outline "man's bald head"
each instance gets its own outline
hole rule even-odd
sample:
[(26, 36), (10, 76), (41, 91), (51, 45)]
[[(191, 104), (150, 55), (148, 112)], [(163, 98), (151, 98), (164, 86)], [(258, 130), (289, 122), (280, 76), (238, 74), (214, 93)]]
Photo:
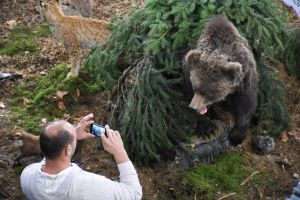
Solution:
[(40, 136), (40, 146), (42, 151), (44, 155), (47, 159), (54, 159), (58, 157), (66, 146), (67, 145), (72, 143), (74, 139), (75, 136), (74, 131), (74, 127), (69, 123), (65, 121), (61, 120), (53, 122), (51, 122), (46, 125), (42, 131), (41, 135)]
[(60, 131), (63, 129), (67, 131), (68, 131), (71, 135), (74, 128), (73, 125), (72, 125), (68, 122), (64, 120), (57, 120), (59, 121), (50, 122), (47, 124), (46, 125), (44, 129), (45, 134), (49, 136), (50, 138), (53, 135), (55, 135)]

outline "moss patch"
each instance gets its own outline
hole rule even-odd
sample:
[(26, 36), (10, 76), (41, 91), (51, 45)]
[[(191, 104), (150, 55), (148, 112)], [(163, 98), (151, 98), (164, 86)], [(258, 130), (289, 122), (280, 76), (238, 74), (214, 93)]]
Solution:
[(44, 25), (33, 29), (27, 26), (21, 25), (16, 27), (11, 31), (11, 38), (7, 39), (0, 40), (0, 55), (25, 55), (25, 52), (33, 53), (37, 51), (36, 37), (46, 37), (51, 34), (51, 32), (49, 26)]
[(22, 171), (23, 171), (23, 167), (21, 166), (15, 166), (13, 169), (15, 174), (17, 175), (21, 175)]
[[(241, 183), (255, 171), (254, 169), (250, 168), (246, 158), (243, 157), (232, 152), (227, 153), (219, 157), (215, 164), (210, 165), (206, 164), (203, 164), (192, 169), (184, 172), (183, 173), (186, 178), (183, 181), (185, 185), (189, 185), (193, 187), (193, 192), (198, 196), (205, 197), (202, 199), (214, 199), (217, 193), (219, 192), (227, 194), (235, 192), (237, 196), (243, 199), (247, 199), (247, 185), (241, 186)], [(254, 182), (258, 184), (263, 180), (261, 174), (257, 174), (250, 182)]]
[(33, 30), (34, 35), (37, 37), (47, 37), (53, 33), (51, 31), (49, 25), (41, 25), (41, 26)]
[[(15, 113), (14, 117), (17, 122), (17, 125), (32, 133), (39, 133), (40, 129), (41, 119), (46, 117), (49, 121), (55, 118), (62, 118), (66, 114), (72, 114), (76, 109), (77, 105), (84, 102), (90, 94), (98, 91), (101, 86), (97, 86), (93, 81), (95, 80), (90, 75), (91, 73), (87, 71), (80, 72), (80, 76), (75, 79), (65, 79), (70, 69), (66, 64), (56, 65), (50, 72), (48, 76), (28, 76), (23, 85), (16, 86), (16, 93), (14, 96), (16, 97), (13, 101), (12, 111)], [(68, 93), (61, 99), (54, 94), (58, 91), (64, 91)], [(66, 109), (64, 110), (59, 109), (58, 105), (61, 101), (64, 104)]]

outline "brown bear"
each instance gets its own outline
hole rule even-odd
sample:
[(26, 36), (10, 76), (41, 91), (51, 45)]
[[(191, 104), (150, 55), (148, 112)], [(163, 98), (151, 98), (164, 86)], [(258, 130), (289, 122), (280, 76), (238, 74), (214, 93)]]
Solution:
[(197, 44), (197, 48), (189, 51), (184, 58), (183, 71), (187, 87), (189, 88), (191, 101), (189, 106), (199, 114), (204, 115), (212, 104), (223, 101), (223, 108), (231, 113), (234, 118), (235, 124), (229, 135), (229, 140), (232, 145), (236, 145), (242, 143), (246, 136), (246, 130), (252, 116), (256, 110), (257, 102), (257, 94), (258, 76), (254, 57), (250, 47), (246, 39), (241, 36), (231, 21), (228, 20), (227, 17), (218, 15), (212, 18), (206, 25), (203, 33), (199, 39)]

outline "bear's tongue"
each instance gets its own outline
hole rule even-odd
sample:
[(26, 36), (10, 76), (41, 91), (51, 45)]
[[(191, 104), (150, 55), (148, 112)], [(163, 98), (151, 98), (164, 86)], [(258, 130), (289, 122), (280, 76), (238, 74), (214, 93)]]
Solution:
[(199, 109), (198, 112), (200, 115), (204, 115), (207, 111), (207, 110), (206, 106), (205, 108)]

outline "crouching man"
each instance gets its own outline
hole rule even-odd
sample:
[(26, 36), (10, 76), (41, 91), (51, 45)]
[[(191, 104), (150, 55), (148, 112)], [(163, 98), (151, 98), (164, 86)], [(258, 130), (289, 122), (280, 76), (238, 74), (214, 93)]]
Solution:
[(72, 200), (81, 199), (94, 200), (92, 199), (114, 200), (114, 199), (131, 200), (141, 199), (142, 195), (142, 188), (139, 182), (138, 176), (136, 171), (126, 152), (119, 132), (113, 130), (106, 126), (107, 137), (103, 134), (101, 137), (103, 146), (106, 151), (113, 155), (118, 167), (120, 174), (120, 182), (113, 181), (103, 176), (85, 171), (78, 167), (75, 163), (71, 163), (71, 158), (74, 153), (76, 148), (77, 140), (81, 140), (94, 137), (93, 135), (85, 131), (86, 127), (93, 123), (93, 114), (89, 114), (82, 119), (76, 127), (65, 121), (55, 121), (46, 125), (40, 136), (40, 143), (41, 149), (45, 157), (45, 159), (39, 163), (31, 164), (24, 169), (21, 175), (21, 187), (27, 198), (31, 200), (36, 199), (52, 200), (59, 199), (68, 199)]

